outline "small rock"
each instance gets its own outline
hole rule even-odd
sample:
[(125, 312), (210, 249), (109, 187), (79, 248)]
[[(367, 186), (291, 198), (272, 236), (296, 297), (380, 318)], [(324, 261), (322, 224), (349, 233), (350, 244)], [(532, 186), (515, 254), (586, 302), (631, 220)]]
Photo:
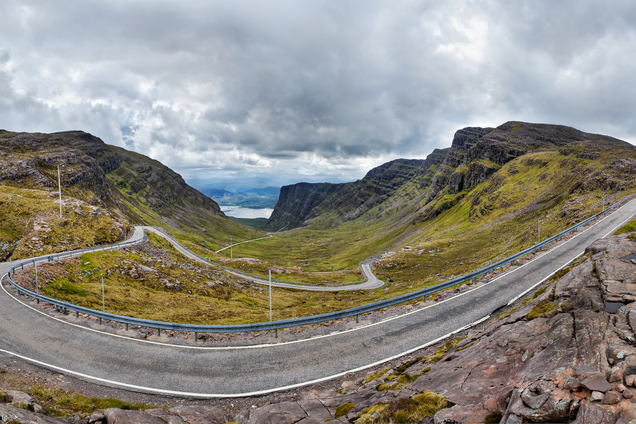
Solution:
[(23, 392), (14, 390), (10, 390), (6, 392), (12, 403), (13, 402), (23, 402), (28, 404), (32, 404), (33, 403), (33, 399), (27, 394)]
[(607, 381), (601, 374), (594, 374), (581, 381), (581, 384), (589, 390), (594, 391), (606, 392), (612, 390), (612, 387)]
[(513, 414), (510, 414), (506, 422), (506, 424), (522, 424), (522, 422), (523, 422), (521, 418)]
[(626, 388), (623, 384), (620, 383), (615, 385), (615, 390), (619, 392), (623, 393)]
[(590, 398), (590, 401), (594, 402), (595, 401), (602, 401), (604, 398), (604, 393), (599, 391), (593, 391)]
[(625, 419), (627, 422), (631, 422), (632, 420), (636, 420), (636, 405), (634, 405), (630, 403), (631, 404), (621, 405), (622, 409), (620, 414), (621, 418)]
[(614, 424), (618, 418), (618, 414), (611, 408), (602, 406), (596, 403), (586, 403), (583, 401), (579, 410), (576, 421), (577, 423), (592, 424)]
[(98, 412), (96, 412), (91, 415), (91, 416), (88, 417), (88, 423), (91, 424), (99, 422), (103, 422), (105, 419), (105, 418), (104, 414)]
[(608, 362), (610, 365), (614, 365), (615, 361), (613, 358), (608, 358)]
[(625, 389), (622, 393), (622, 396), (626, 399), (631, 399), (633, 398), (633, 394), (629, 389)]
[(603, 400), (603, 404), (608, 405), (615, 405), (619, 403), (622, 399), (622, 396), (617, 392), (613, 390), (609, 390), (611, 391), (606, 392), (604, 397)]
[(625, 376), (625, 384), (628, 386), (634, 386), (634, 382), (636, 378), (636, 375), (632, 374)]
[(485, 409), (490, 412), (497, 412), (499, 409), (499, 405), (498, 401), (496, 397), (490, 397), (484, 404), (484, 409)]
[(565, 389), (569, 389), (574, 390), (578, 389), (581, 387), (580, 380), (577, 378), (569, 376), (567, 376), (564, 382), (563, 388)]
[(539, 394), (531, 390), (526, 389), (522, 392), (521, 397), (523, 403), (532, 409), (538, 409), (545, 404), (548, 399), (549, 399), (550, 395), (549, 393), (543, 393)]
[(146, 413), (142, 411), (124, 410), (117, 408), (109, 408), (104, 411), (104, 415), (107, 423), (110, 424), (165, 424), (165, 421), (158, 417)]
[(357, 385), (355, 381), (346, 381), (342, 383), (341, 386), (343, 389), (348, 390), (354, 389), (358, 386)]
[(623, 382), (623, 371), (620, 367), (616, 366), (611, 369), (610, 374), (609, 382), (611, 383), (616, 382)]

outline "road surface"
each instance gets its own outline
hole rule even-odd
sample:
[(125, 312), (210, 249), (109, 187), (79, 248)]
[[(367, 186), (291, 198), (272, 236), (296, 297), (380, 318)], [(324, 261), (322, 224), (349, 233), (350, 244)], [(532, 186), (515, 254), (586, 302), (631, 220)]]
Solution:
[[(65, 321), (52, 318), (17, 300), (7, 290), (0, 290), (0, 354), (16, 355), (40, 365), (89, 380), (136, 390), (194, 397), (246, 396), (295, 387), (329, 379), (372, 366), (416, 350), (436, 341), (483, 318), (544, 280), (578, 256), (594, 241), (609, 234), (636, 213), (636, 201), (632, 201), (611, 215), (557, 247), (521, 267), (482, 286), (433, 305), (381, 322), (330, 335), (292, 342), (245, 347), (210, 348), (191, 346), (176, 346), (102, 333), (93, 329), (74, 326)], [(0, 264), (0, 271), (4, 274), (12, 264)]]

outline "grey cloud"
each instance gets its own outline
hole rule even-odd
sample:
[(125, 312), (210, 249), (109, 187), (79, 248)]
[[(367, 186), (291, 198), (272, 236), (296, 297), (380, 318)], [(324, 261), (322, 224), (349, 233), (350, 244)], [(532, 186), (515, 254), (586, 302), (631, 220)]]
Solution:
[(425, 157), (433, 148), (448, 146), (456, 129), (470, 125), (494, 126), (511, 119), (565, 124), (636, 140), (634, 70), (636, 6), (626, 0), (603, 4), (589, 0), (499, 2), (489, 1), (408, 1), (390, 4), (378, 1), (285, 1), (115, 2), (102, 0), (51, 2), (35, 0), (28, 2), (2, 2), (0, 10), (8, 24), (0, 28), (0, 127), (18, 130), (57, 131), (71, 128), (87, 130), (110, 142), (148, 154), (178, 169), (216, 169), (220, 172), (271, 173), (279, 165), (302, 172), (348, 179), (363, 177), (366, 166), (397, 157)]

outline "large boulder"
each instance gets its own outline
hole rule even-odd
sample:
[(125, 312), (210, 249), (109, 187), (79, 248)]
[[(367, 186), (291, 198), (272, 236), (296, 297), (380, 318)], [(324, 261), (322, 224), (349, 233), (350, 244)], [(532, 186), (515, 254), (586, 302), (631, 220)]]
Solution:
[(104, 411), (104, 415), (107, 424), (166, 424), (166, 421), (142, 411), (124, 410), (117, 408), (110, 408)]
[(293, 424), (308, 416), (307, 415), (301, 406), (296, 402), (282, 402), (280, 403), (267, 405), (256, 409), (251, 413), (248, 423), (251, 424)]
[(224, 424), (230, 421), (233, 421), (232, 417), (226, 412), (216, 407), (201, 405), (193, 405), (189, 406), (181, 405), (169, 409), (168, 412), (178, 416), (183, 419), (183, 421), (193, 424)]

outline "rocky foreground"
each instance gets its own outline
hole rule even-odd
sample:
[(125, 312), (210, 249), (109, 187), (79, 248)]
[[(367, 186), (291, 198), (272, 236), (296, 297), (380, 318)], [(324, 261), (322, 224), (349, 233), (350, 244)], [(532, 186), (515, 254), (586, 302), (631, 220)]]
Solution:
[(309, 388), (296, 397), (283, 396), (264, 405), (256, 397), (254, 406), (237, 412), (206, 405), (186, 406), (140, 411), (111, 409), (82, 418), (76, 416), (66, 420), (56, 419), (35, 413), (40, 407), (21, 392), (0, 392), (0, 416), (3, 422), (65, 423), (70, 422), (97, 423), (260, 423), (390, 423), (395, 422), (476, 423), (493, 422), (512, 423), (531, 422), (628, 423), (636, 419), (636, 316), (636, 240), (622, 235), (597, 241), (587, 249), (584, 257), (549, 281), (515, 307), (501, 313), (479, 331), (469, 331), (466, 338), (449, 340), (431, 355), (407, 361), (395, 367), (376, 370), (358, 381), (347, 381), (334, 389), (319, 391)]

